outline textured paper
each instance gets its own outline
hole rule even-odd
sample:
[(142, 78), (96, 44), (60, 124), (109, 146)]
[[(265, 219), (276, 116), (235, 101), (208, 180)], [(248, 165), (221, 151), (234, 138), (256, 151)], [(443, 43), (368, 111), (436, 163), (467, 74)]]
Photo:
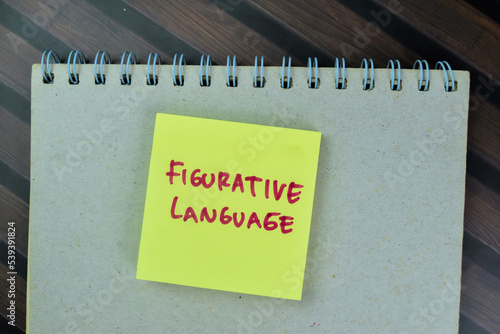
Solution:
[[(316, 132), (164, 114), (157, 114), (154, 135), (137, 272), (137, 278), (207, 288), (300, 300), (301, 295), (313, 201), (321, 133)], [(299, 283), (291, 286), (283, 282), (289, 276), (296, 278)]]
[[(468, 72), (454, 71), (458, 91), (445, 93), (443, 71), (431, 70), (429, 91), (417, 91), (419, 70), (402, 70), (402, 91), (390, 91), (391, 69), (374, 69), (375, 89), (363, 91), (363, 69), (346, 68), (347, 86), (345, 90), (334, 89), (335, 69), (319, 68), (319, 89), (308, 89), (308, 68), (291, 68), (293, 84), (290, 89), (280, 89), (281, 67), (264, 67), (265, 84), (264, 88), (252, 88), (254, 67), (237, 67), (238, 87), (226, 87), (226, 66), (211, 66), (211, 86), (200, 87), (198, 66), (183, 66), (184, 86), (173, 86), (172, 66), (157, 66), (158, 86), (147, 86), (146, 65), (131, 66), (132, 85), (120, 85), (120, 65), (105, 65), (106, 85), (95, 85), (93, 65), (77, 65), (80, 81), (79, 85), (68, 85), (67, 64), (51, 66), (56, 80), (52, 85), (44, 84), (38, 63), (32, 71), (32, 135), (29, 266), (29, 324), (32, 333), (87, 332), (161, 332), (184, 333), (317, 333), (458, 333), (458, 327), (463, 220), (469, 79)], [(156, 113), (174, 114), (322, 132), (313, 211), (301, 301), (288, 300), (140, 280), (135, 278)], [(283, 283), (291, 286), (298, 283), (292, 275)]]

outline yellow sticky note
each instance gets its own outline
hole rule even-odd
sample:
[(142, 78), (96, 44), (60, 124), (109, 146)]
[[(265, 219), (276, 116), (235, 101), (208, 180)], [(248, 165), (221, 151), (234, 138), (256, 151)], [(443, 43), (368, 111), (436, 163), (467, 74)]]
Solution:
[(157, 114), (153, 142), (136, 278), (147, 280), (235, 292), (301, 300), (302, 290), (312, 212), (321, 133), (316, 132), (164, 114)]

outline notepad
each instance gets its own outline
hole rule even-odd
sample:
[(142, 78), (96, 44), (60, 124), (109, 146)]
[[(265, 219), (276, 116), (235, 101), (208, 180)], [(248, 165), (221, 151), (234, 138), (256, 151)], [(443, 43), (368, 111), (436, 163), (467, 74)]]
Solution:
[(332, 67), (290, 67), (276, 67), (226, 66), (181, 65), (156, 65), (155, 76), (151, 76), (153, 66), (109, 64), (94, 69), (94, 64), (70, 66), (63, 64), (49, 65), (43, 78), (40, 63), (32, 67), (32, 135), (28, 303), (28, 326), (33, 333), (72, 332), (116, 332), (116, 324), (130, 332), (201, 332), (250, 333), (299, 332), (314, 322), (327, 332), (456, 333), (458, 329), (465, 176), (469, 76), (468, 72), (435, 70), (403, 69), (398, 81), (397, 71), (383, 68), (371, 70), (350, 67), (339, 71)]

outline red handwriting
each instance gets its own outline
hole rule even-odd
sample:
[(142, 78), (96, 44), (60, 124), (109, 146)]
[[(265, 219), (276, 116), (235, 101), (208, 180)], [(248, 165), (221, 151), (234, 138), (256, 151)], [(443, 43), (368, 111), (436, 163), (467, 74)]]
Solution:
[[(301, 190), (304, 186), (295, 182), (281, 183), (276, 180), (264, 179), (257, 176), (244, 176), (240, 173), (232, 174), (222, 171), (215, 173), (203, 173), (201, 169), (194, 169), (190, 172), (185, 168), (179, 168), (184, 166), (183, 162), (171, 159), (169, 169), (166, 173), (170, 186), (179, 181), (184, 185), (190, 185), (194, 187), (202, 187), (208, 189), (213, 187), (219, 190), (234, 193), (249, 193), (253, 197), (262, 196), (266, 199), (273, 199), (277, 202), (283, 198), (292, 205), (300, 200)], [(253, 212), (245, 214), (245, 212), (230, 212), (229, 207), (225, 206), (218, 211), (204, 207), (198, 212), (192, 207), (187, 207), (184, 212), (176, 211), (179, 196), (174, 196), (170, 210), (171, 219), (181, 220), (185, 222), (191, 221), (195, 223), (203, 222), (212, 223), (218, 221), (224, 225), (232, 224), (237, 228), (246, 227), (246, 229), (263, 229), (267, 231), (280, 230), (282, 234), (287, 234), (293, 231), (294, 218), (278, 212), (269, 212), (263, 216)]]
[[(293, 231), (293, 229), (289, 227), (293, 224), (293, 217), (284, 215), (278, 212), (268, 212), (262, 221), (256, 212), (252, 212), (246, 222), (246, 229), (255, 228), (261, 229), (263, 228), (267, 231), (272, 231), (280, 227), (281, 233), (287, 234)], [(210, 216), (209, 209), (204, 207), (198, 215), (192, 207), (187, 207), (184, 213), (176, 213), (176, 209), (178, 198), (178, 196), (175, 196), (172, 202), (171, 209), (171, 217), (174, 219), (181, 219), (185, 222), (191, 220), (196, 223), (206, 221), (209, 223), (215, 223), (218, 213), (214, 208)], [(230, 207), (224, 207), (220, 210), (219, 217), (220, 224), (227, 225), (232, 222), (237, 229), (244, 225), (246, 216), (244, 212), (234, 212), (231, 214), (228, 213)], [(276, 216), (280, 222), (270, 219), (274, 216)]]
[(208, 189), (215, 186), (222, 192), (226, 187), (233, 193), (237, 191), (244, 193), (250, 191), (251, 196), (256, 197), (261, 194), (268, 200), (272, 196), (277, 202), (282, 198), (286, 191), (286, 199), (290, 205), (300, 201), (301, 189), (303, 185), (292, 182), (279, 184), (278, 180), (265, 180), (256, 176), (248, 176), (244, 177), (239, 172), (233, 176), (226, 172), (221, 171), (217, 173), (204, 173), (199, 169), (193, 169), (188, 178), (188, 172), (185, 168), (178, 172), (175, 171), (177, 166), (181, 167), (185, 164), (180, 161), (176, 161), (172, 159), (170, 162), (169, 171), (165, 173), (171, 186), (180, 175), (180, 181), (184, 185), (190, 184), (194, 187), (202, 187)]

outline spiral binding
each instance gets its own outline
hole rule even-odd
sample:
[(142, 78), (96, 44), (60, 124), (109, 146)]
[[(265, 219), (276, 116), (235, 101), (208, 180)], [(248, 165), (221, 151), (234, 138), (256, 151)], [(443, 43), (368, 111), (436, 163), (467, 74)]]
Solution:
[[(51, 64), (60, 63), (60, 58), (54, 50), (45, 50), (41, 58), (41, 67), (43, 83), (48, 84), (54, 83), (54, 75), (51, 71)], [(67, 67), (69, 84), (75, 85), (79, 83), (79, 78), (77, 70), (77, 64), (85, 64), (86, 60), (84, 53), (80, 50), (72, 50), (68, 56)], [(97, 51), (94, 61), (94, 77), (96, 85), (104, 85), (106, 81), (103, 67), (112, 63), (110, 54), (105, 51)], [(122, 55), (120, 65), (120, 80), (122, 85), (130, 85), (132, 78), (130, 67), (132, 63), (137, 65), (137, 59), (135, 53), (126, 51)], [(424, 92), (429, 90), (430, 80), (430, 68), (427, 60), (416, 60), (412, 68), (419, 70), (419, 78), (417, 84), (417, 90)], [(157, 67), (161, 65), (161, 59), (159, 53), (149, 53), (146, 74), (146, 84), (156, 86), (158, 82)], [(451, 66), (447, 61), (438, 61), (435, 66), (435, 70), (442, 70), (444, 77), (444, 88), (446, 92), (456, 91), (457, 86)], [(363, 90), (369, 91), (375, 88), (374, 60), (365, 58), (361, 63), (361, 69), (364, 69), (364, 77), (362, 83)], [(387, 69), (391, 69), (390, 89), (394, 91), (402, 91), (402, 74), (400, 60), (391, 60), (387, 64)], [(334, 85), (335, 89), (343, 90), (347, 88), (346, 66), (344, 58), (336, 58), (334, 64), (335, 72)], [(184, 54), (174, 54), (172, 70), (173, 74), (173, 86), (184, 86), (184, 77), (181, 71), (186, 64)], [(320, 85), (318, 59), (308, 57), (308, 71), (307, 86), (312, 89), (318, 89)], [(226, 70), (226, 87), (237, 87), (238, 83), (237, 72), (237, 59), (235, 55), (227, 57)], [(211, 86), (210, 70), (212, 63), (210, 55), (202, 55), (200, 61), (200, 86), (207, 87)], [(259, 58), (255, 57), (253, 88), (261, 88), (265, 87), (264, 67), (264, 57), (261, 55), (259, 67)], [(280, 85), (284, 89), (289, 89), (293, 87), (291, 73), (291, 57), (283, 58)]]
[(339, 63), (339, 58), (336, 58), (335, 65), (336, 72), (336, 76), (335, 85), (336, 89), (345, 89), (346, 87), (347, 79), (346, 81), (345, 68), (345, 60), (346, 59), (342, 58), (342, 78), (340, 78), (339, 73), (339, 67), (340, 61)]
[[(130, 65), (131, 63), (132, 58), (133, 60), (135, 65), (137, 62), (135, 53), (131, 52), (124, 52), (121, 59), (120, 74), (121, 81), (122, 85), (130, 85), (131, 83), (131, 76), (129, 70)], [(126, 73), (124, 76), (123, 71), (124, 61), (125, 57), (127, 57), (126, 68)]]
[[(281, 84), (280, 82), (281, 88), (284, 88), (289, 89), (291, 86), (292, 79), (290, 73), (291, 75), (291, 57), (289, 57), (288, 62), (288, 68), (286, 80), (285, 82), (285, 65), (286, 57), (283, 57), (282, 65), (282, 69)], [(285, 88), (285, 84), (286, 82), (286, 86)]]
[[(209, 73), (209, 70), (212, 64), (211, 58), (209, 54), (206, 57), (206, 61), (204, 61), (205, 54), (201, 56), (200, 65), (200, 86), (205, 87), (211, 86), (210, 85), (211, 81)], [(203, 75), (203, 67), (205, 67), (205, 75)]]
[(258, 70), (257, 72), (258, 66), (258, 58), (256, 55), (255, 59), (254, 76), (254, 87), (257, 88), (263, 88), (265, 83), (265, 79), (263, 74), (264, 66), (264, 58), (265, 57), (261, 56), (260, 69), (260, 76), (257, 76)]
[[(95, 83), (98, 85), (104, 85), (105, 83), (105, 76), (103, 72), (103, 67), (104, 63), (111, 64), (111, 59), (110, 54), (106, 51), (98, 51), (95, 58), (94, 65), (94, 73)], [(98, 60), (99, 56), (101, 56), (100, 60), (99, 73), (97, 72), (97, 68)]]
[[(389, 60), (388, 65), (387, 63), (387, 68), (391, 67), (391, 71), (392, 77), (390, 82), (390, 86), (391, 90), (395, 90), (397, 91), (401, 90), (401, 84), (402, 80), (401, 75), (401, 68), (399, 60)], [(398, 74), (397, 85), (395, 82), (395, 70), (394, 65), (396, 62), (398, 69)]]
[[(235, 55), (233, 57), (232, 62), (230, 57), (229, 54), (227, 58), (226, 75), (226, 83), (227, 87), (237, 87), (237, 78), (236, 73), (237, 59)], [(231, 71), (232, 75), (229, 75)], [(229, 69), (232, 68), (232, 70)]]
[[(418, 60), (414, 62), (413, 70), (418, 64), (418, 69), (420, 69), (420, 77), (418, 81), (418, 90), (421, 91), (427, 91), (429, 86), (429, 74), (430, 76), (428, 62), (425, 60)], [(426, 77), (424, 81), (423, 77), (424, 69), (423, 67), (424, 63), (426, 67)]]
[[(69, 81), (70, 84), (78, 84), (79, 82), (78, 74), (76, 72), (76, 63), (77, 59), (80, 65), (81, 63), (85, 64), (85, 57), (82, 51), (78, 50), (72, 50), (69, 55), (68, 57), (68, 61), (67, 65), (68, 69)], [(72, 64), (72, 67), (70, 65)]]
[[(148, 58), (147, 71), (147, 84), (150, 85), (157, 85), (158, 81), (158, 78), (156, 74), (156, 64), (161, 65), (161, 59), (159, 53), (150, 53)], [(151, 61), (153, 58), (153, 65), (151, 66)], [(152, 66), (152, 73), (149, 71)]]
[[(184, 56), (185, 55), (181, 53), (179, 57), (177, 53), (174, 55), (173, 66), (173, 80), (174, 86), (183, 86), (184, 78), (182, 74), (182, 66), (187, 64)], [(176, 72), (176, 65), (178, 69), (177, 75)], [(176, 60), (179, 59), (178, 61)]]
[(41, 68), (44, 81), (44, 83), (51, 84), (53, 83), (54, 77), (50, 69), (50, 59), (52, 59), (54, 63), (60, 63), (60, 59), (56, 52), (52, 50), (47, 50), (43, 52), (41, 60)]
[(362, 62), (360, 67), (365, 69), (365, 73), (363, 81), (363, 90), (372, 90), (374, 87), (374, 64), (372, 59), (369, 59), (370, 65), (370, 76), (368, 76), (368, 61), (365, 57)]
[[(435, 69), (438, 69), (438, 67), (442, 67), (445, 78), (445, 89), (447, 92), (456, 90), (455, 89), (455, 83), (453, 73), (451, 67), (447, 61), (438, 61), (436, 64)], [(448, 79), (448, 71), (450, 76), (450, 81)], [(450, 83), (451, 81), (451, 86), (450, 88)]]
[(318, 73), (318, 61), (316, 57), (314, 59), (314, 80), (312, 77), (312, 61), (310, 56), (308, 59), (308, 74), (309, 72), (308, 79), (308, 87), (311, 88), (317, 89), (318, 87), (319, 82)]

